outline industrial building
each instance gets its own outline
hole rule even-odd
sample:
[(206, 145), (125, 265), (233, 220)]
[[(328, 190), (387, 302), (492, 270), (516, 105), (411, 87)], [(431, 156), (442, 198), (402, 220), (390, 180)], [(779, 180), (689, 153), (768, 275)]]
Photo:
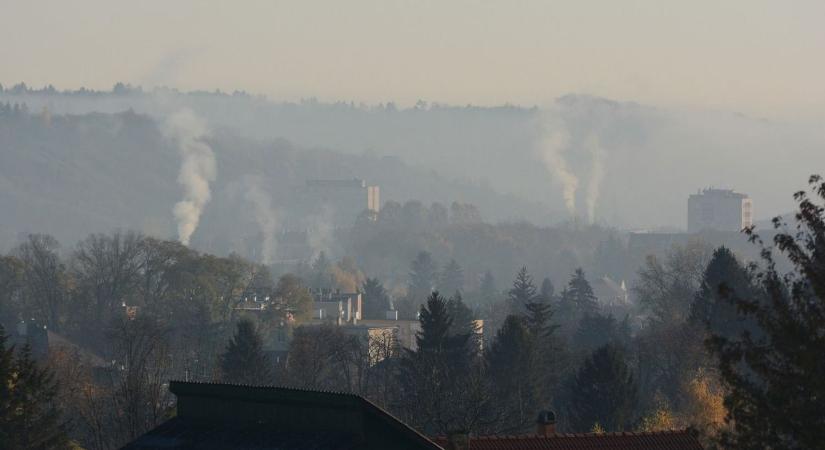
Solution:
[(691, 195), (688, 200), (688, 215), (687, 229), (688, 233), (695, 233), (705, 231), (732, 231), (737, 232), (752, 225), (753, 221), (752, 201), (746, 194), (738, 193), (732, 190), (708, 188)]

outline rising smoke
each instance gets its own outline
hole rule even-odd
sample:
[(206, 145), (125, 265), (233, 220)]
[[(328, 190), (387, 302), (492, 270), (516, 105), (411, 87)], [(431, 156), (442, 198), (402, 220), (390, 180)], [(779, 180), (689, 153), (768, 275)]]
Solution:
[(592, 132), (588, 137), (584, 145), (589, 151), (591, 158), (591, 168), (589, 176), (586, 202), (588, 222), (592, 224), (595, 220), (596, 209), (600, 195), (601, 187), (606, 172), (605, 163), (606, 153), (602, 147), (599, 136)]
[(267, 265), (271, 264), (277, 250), (277, 232), (279, 224), (277, 214), (272, 205), (272, 201), (270, 195), (264, 188), (262, 179), (259, 177), (247, 177), (245, 182), (246, 186), (245, 198), (253, 207), (255, 219), (262, 237), (262, 245), (260, 258), (260, 262)]
[(204, 140), (208, 135), (208, 130), (205, 123), (189, 109), (184, 109), (168, 117), (164, 129), (165, 135), (175, 143), (181, 156), (182, 162), (177, 181), (183, 188), (184, 194), (182, 200), (175, 204), (173, 211), (177, 224), (179, 241), (185, 245), (189, 245), (191, 237), (197, 227), (204, 208), (211, 198), (210, 183), (216, 179), (216, 163), (214, 154), (211, 148)]
[(571, 216), (576, 217), (576, 193), (578, 188), (579, 180), (577, 176), (571, 171), (565, 158), (564, 153), (568, 146), (569, 136), (566, 130), (555, 129), (547, 132), (541, 142), (540, 155), (546, 167), (554, 176), (558, 184), (561, 184), (563, 197), (566, 209)]
[[(586, 132), (571, 126), (561, 114), (545, 114), (541, 125), (542, 129), (539, 150), (539, 156), (557, 184), (561, 187), (565, 207), (572, 218), (580, 217), (577, 207), (577, 198), (580, 182), (586, 180), (585, 204), (587, 223), (594, 223), (596, 219), (596, 212), (603, 182), (606, 175), (606, 152), (602, 145), (598, 126), (588, 127)], [(589, 166), (589, 170), (584, 168)]]
[(308, 222), (310, 225), (307, 229), (307, 239), (313, 254), (313, 258), (317, 257), (322, 251), (328, 256), (336, 254), (334, 247), (336, 241), (333, 224), (334, 209), (328, 205), (323, 205), (320, 212), (311, 216)]

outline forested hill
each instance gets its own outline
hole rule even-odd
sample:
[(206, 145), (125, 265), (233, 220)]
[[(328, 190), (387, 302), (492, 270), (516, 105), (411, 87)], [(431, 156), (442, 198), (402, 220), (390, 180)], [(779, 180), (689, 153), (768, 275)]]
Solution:
[[(132, 110), (161, 122), (180, 109), (190, 109), (214, 128), (230, 130), (236, 135), (262, 142), (284, 139), (301, 149), (327, 148), (353, 157), (327, 160), (376, 167), (380, 176), (400, 164), (379, 157), (400, 158), (405, 164), (419, 168), (414, 178), (429, 177), (432, 170), (448, 180), (460, 180), (462, 184), (450, 184), (456, 197), (474, 195), (490, 221), (522, 218), (543, 226), (574, 217), (623, 229), (684, 228), (686, 221), (685, 198), (700, 188), (711, 186), (734, 189), (752, 196), (756, 218), (766, 218), (792, 209), (793, 181), (809, 176), (813, 168), (825, 165), (825, 131), (816, 123), (755, 118), (731, 112), (660, 107), (582, 95), (567, 95), (539, 108), (512, 106), (483, 107), (467, 105), (459, 106), (420, 102), (415, 106), (399, 107), (390, 102), (376, 105), (309, 100), (290, 102), (242, 93), (186, 92), (163, 88), (148, 90), (118, 84), (110, 91), (31, 89), (22, 84), (0, 89), (0, 102), (27, 104), (33, 113), (69, 114), (116, 113)], [(542, 206), (524, 207), (523, 202), (495, 200), (466, 184), (477, 184)], [(445, 186), (442, 182), (415, 183), (417, 187), (435, 190)], [(433, 198), (405, 185), (409, 197)], [(776, 171), (778, 163), (787, 173), (782, 177), (764, 177)], [(237, 144), (247, 153), (252, 145), (245, 142)], [(391, 189), (398, 176), (383, 184)], [(358, 158), (366, 153), (374, 158)]]
[[(0, 249), (10, 249), (22, 233), (41, 232), (52, 234), (64, 243), (72, 243), (92, 232), (107, 232), (117, 228), (132, 229), (163, 237), (175, 237), (176, 231), (172, 208), (182, 197), (182, 189), (177, 182), (181, 159), (178, 149), (163, 133), (164, 124), (151, 117), (133, 112), (72, 115), (50, 114), (4, 104), (0, 110)], [(483, 213), (494, 210), (500, 219), (504, 213), (514, 219), (535, 217), (540, 208), (514, 198), (500, 195), (486, 187), (450, 181), (433, 171), (410, 166), (398, 158), (336, 153), (332, 150), (299, 148), (284, 140), (249, 140), (228, 129), (213, 128), (206, 140), (214, 150), (218, 175), (212, 186), (212, 200), (206, 205), (200, 226), (193, 236), (193, 244), (202, 249), (223, 253), (233, 250), (233, 245), (257, 231), (250, 203), (245, 200), (244, 193), (249, 180), (254, 179), (271, 197), (275, 209), (309, 178), (362, 178), (381, 187), (382, 201), (416, 199), (425, 202), (439, 201), (448, 204), (453, 201), (475, 203)]]

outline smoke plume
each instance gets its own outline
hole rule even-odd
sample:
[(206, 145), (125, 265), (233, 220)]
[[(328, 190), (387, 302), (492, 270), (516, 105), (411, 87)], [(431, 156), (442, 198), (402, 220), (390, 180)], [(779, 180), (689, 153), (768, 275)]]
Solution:
[(312, 215), (309, 219), (310, 226), (307, 229), (307, 239), (314, 257), (323, 252), (328, 256), (337, 254), (333, 248), (336, 240), (334, 234), (333, 220), (334, 210), (328, 205), (324, 205), (319, 213)]
[(555, 130), (546, 134), (542, 140), (540, 152), (543, 161), (548, 170), (552, 172), (557, 182), (561, 184), (563, 197), (566, 209), (570, 215), (575, 217), (576, 213), (576, 193), (578, 188), (579, 180), (577, 176), (571, 171), (563, 153), (568, 144), (569, 136), (566, 131), (559, 130)]
[(591, 156), (591, 166), (590, 177), (588, 181), (588, 186), (586, 200), (587, 214), (588, 220), (591, 224), (595, 222), (595, 214), (601, 188), (601, 185), (605, 175), (606, 170), (604, 161), (606, 154), (601, 145), (599, 137), (595, 134), (591, 134), (588, 138), (585, 144), (588, 149)]
[(208, 130), (204, 122), (189, 109), (184, 109), (168, 117), (165, 123), (165, 133), (167, 137), (175, 142), (181, 156), (182, 162), (177, 181), (183, 188), (184, 194), (183, 199), (176, 204), (173, 209), (174, 216), (177, 222), (179, 241), (185, 245), (189, 245), (190, 239), (197, 227), (204, 208), (211, 198), (210, 183), (216, 179), (216, 163), (214, 154), (209, 145), (203, 141), (208, 135)]
[(277, 241), (276, 232), (279, 225), (277, 215), (272, 206), (271, 198), (263, 186), (262, 180), (258, 177), (249, 177), (246, 181), (246, 187), (245, 198), (253, 207), (255, 219), (262, 236), (262, 246), (260, 258), (261, 263), (268, 265), (273, 261), (277, 247)]

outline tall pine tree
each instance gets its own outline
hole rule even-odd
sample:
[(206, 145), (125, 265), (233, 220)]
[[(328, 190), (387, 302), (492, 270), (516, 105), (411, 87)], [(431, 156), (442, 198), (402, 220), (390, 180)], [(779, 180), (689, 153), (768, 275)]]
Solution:
[(498, 331), (486, 354), (487, 365), (493, 391), (496, 419), (490, 430), (493, 434), (520, 434), (531, 432), (538, 412), (547, 405), (542, 405), (543, 378), (541, 372), (541, 360), (536, 340), (530, 332), (521, 317), (510, 314)]
[(701, 286), (691, 307), (690, 321), (694, 323), (706, 327), (709, 332), (730, 337), (734, 337), (740, 334), (747, 327), (745, 317), (738, 314), (734, 305), (721, 295), (721, 291), (725, 291), (727, 296), (734, 294), (739, 297), (746, 298), (753, 298), (759, 295), (758, 290), (753, 285), (751, 274), (737, 260), (731, 251), (723, 246), (714, 251), (713, 256), (704, 273)]
[(536, 288), (526, 266), (523, 266), (518, 272), (511, 288), (508, 292), (508, 301), (511, 313), (518, 315), (524, 315), (528, 304), (536, 301)]
[(549, 277), (545, 277), (542, 282), (539, 293), (539, 297), (540, 296), (544, 302), (551, 303), (555, 301), (555, 289), (553, 284)]
[(273, 379), (272, 366), (263, 349), (262, 339), (251, 320), (243, 319), (238, 322), (236, 332), (228, 344), (224, 353), (221, 357), (221, 368), (223, 381), (231, 383), (254, 385), (263, 385), (272, 383)]
[(586, 359), (575, 375), (570, 386), (567, 401), (567, 418), (572, 432), (586, 432), (591, 430), (597, 425), (608, 431), (625, 431), (635, 419), (634, 414), (637, 401), (637, 385), (625, 360), (624, 352), (620, 347), (608, 344), (596, 350)]
[(377, 278), (367, 278), (362, 286), (364, 319), (384, 319), (386, 312), (390, 310), (390, 298), (383, 285)]
[(568, 283), (562, 294), (560, 304), (560, 311), (566, 323), (575, 324), (585, 315), (592, 315), (598, 312), (599, 308), (599, 304), (591, 286), (585, 276), (583, 269), (577, 268)]
[(471, 342), (477, 348), (480, 343), (478, 339), (480, 339), (472, 310), (464, 303), (460, 292), (456, 291), (454, 295), (447, 301), (447, 309), (452, 321), (450, 332), (450, 336), (468, 335)]
[(401, 370), (403, 409), (408, 415), (406, 419), (416, 427), (428, 433), (446, 433), (457, 430), (471, 431), (479, 422), (488, 389), (478, 375), (475, 353), (468, 344), (470, 336), (466, 334), (452, 335), (453, 319), (450, 315), (447, 301), (434, 291), (422, 306), (419, 314), (421, 329), (416, 336), (417, 349), (407, 351), (402, 361)]
[(53, 374), (50, 370), (41, 367), (33, 360), (28, 344), (16, 352), (13, 346), (7, 348), (7, 336), (0, 325), (0, 393), (0, 448), (17, 450), (65, 448), (68, 444), (66, 425), (63, 421), (61, 411), (55, 406), (58, 386)]

